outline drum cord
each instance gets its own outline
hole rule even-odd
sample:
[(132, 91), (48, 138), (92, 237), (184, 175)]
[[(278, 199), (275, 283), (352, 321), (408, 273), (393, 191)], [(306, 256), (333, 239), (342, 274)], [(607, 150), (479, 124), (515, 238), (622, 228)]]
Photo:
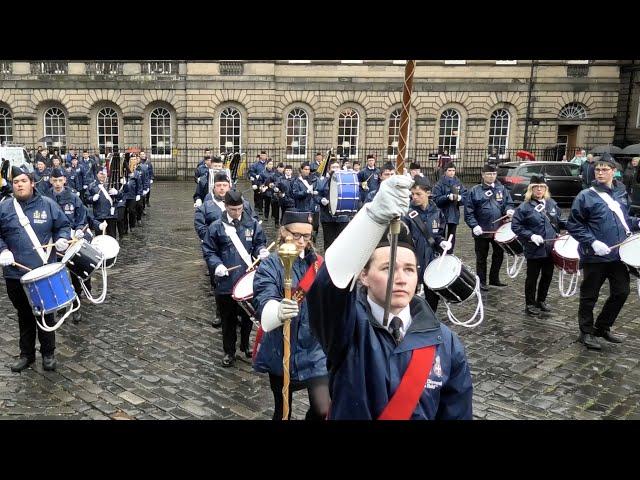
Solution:
[(44, 320), (45, 315), (43, 311), (41, 314), (41, 324), (38, 320), (36, 316), (35, 319), (36, 323), (41, 330), (48, 332), (52, 332), (59, 328), (66, 319), (72, 313), (76, 311), (80, 308), (80, 299), (76, 297), (78, 301), (78, 306), (75, 308), (73, 308), (73, 301), (71, 306), (72, 308), (65, 313), (56, 324), (52, 327), (47, 326)]
[[(439, 294), (438, 294), (445, 303), (447, 310), (447, 315), (449, 319), (453, 324), (469, 328), (473, 328), (481, 324), (484, 319), (484, 311), (482, 298), (480, 290), (480, 281), (478, 276), (476, 275), (476, 283), (473, 294), (474, 293), (478, 301), (474, 314), (469, 320), (463, 322), (457, 319), (451, 310), (450, 306), (446, 299)], [(474, 321), (479, 314), (479, 319), (474, 323)]]
[(514, 263), (510, 266), (509, 258), (512, 256), (507, 254), (506, 256), (506, 260), (507, 274), (509, 278), (513, 279), (517, 277), (521, 270), (525, 262), (525, 257), (521, 255), (514, 257)]
[[(573, 296), (577, 291), (578, 284), (580, 275), (580, 270), (576, 273), (572, 274), (567, 274), (564, 270), (560, 270), (559, 277), (559, 289), (561, 297), (566, 298)], [(571, 277), (567, 289), (564, 288), (566, 275)], [(639, 296), (640, 294), (640, 283), (639, 285)]]
[(93, 297), (91, 293), (85, 285), (84, 281), (80, 280), (81, 287), (86, 297), (91, 303), (95, 304), (99, 304), (103, 303), (106, 297), (107, 289), (107, 282), (106, 261), (107, 260), (103, 259), (101, 267), (102, 273), (102, 282), (103, 286), (102, 291), (99, 297)]

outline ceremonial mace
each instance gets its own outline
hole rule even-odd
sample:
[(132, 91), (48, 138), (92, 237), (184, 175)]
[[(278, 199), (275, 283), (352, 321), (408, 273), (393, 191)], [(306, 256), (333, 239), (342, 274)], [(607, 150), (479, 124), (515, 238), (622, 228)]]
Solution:
[[(411, 100), (413, 77), (415, 69), (415, 60), (407, 61), (405, 69), (403, 95), (403, 105), (400, 120), (399, 140), (398, 153), (396, 161), (396, 174), (403, 174), (406, 155), (407, 141), (409, 122), (409, 112)], [(396, 217), (391, 221), (389, 230), (390, 236), (390, 258), (384, 310), (383, 323), (385, 327), (388, 325), (388, 316), (391, 304), (394, 279), (398, 237), (401, 226), (400, 218)]]
[[(279, 247), (278, 252), (279, 257), (284, 267), (284, 295), (287, 300), (292, 298), (291, 290), (292, 288), (292, 268), (295, 261), (299, 254), (291, 236), (287, 236), (285, 242)], [(291, 319), (284, 320), (283, 329), (283, 388), (282, 392), (283, 398), (283, 420), (288, 420), (289, 414), (289, 392), (290, 374), (289, 370), (290, 356), (290, 327)]]

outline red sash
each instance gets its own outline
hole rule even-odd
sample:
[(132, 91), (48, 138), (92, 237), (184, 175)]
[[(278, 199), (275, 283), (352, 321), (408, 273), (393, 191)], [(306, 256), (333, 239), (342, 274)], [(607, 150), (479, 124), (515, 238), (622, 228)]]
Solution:
[(377, 420), (409, 420), (417, 405), (431, 370), (436, 350), (436, 346), (433, 345), (413, 350), (412, 357), (408, 366), (398, 387), (393, 396)]
[[(309, 267), (300, 281), (296, 289), (292, 294), (292, 298), (296, 300), (300, 306), (306, 294), (310, 289), (315, 279), (317, 272), (323, 263), (323, 257), (316, 255), (317, 258), (313, 265)], [(264, 333), (261, 327), (259, 327), (256, 336), (253, 348), (252, 357), (252, 361), (254, 361), (263, 335)]]

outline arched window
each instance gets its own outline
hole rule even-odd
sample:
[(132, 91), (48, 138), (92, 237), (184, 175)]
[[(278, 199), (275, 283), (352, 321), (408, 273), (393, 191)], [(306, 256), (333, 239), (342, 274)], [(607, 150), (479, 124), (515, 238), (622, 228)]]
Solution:
[[(59, 108), (53, 107), (46, 110), (44, 114), (44, 137), (50, 137), (53, 144), (59, 143), (61, 147), (66, 146), (66, 118), (64, 112)], [(59, 153), (62, 153), (65, 149), (61, 149)]]
[(307, 150), (307, 138), (308, 116), (306, 111), (300, 108), (295, 108), (287, 115), (286, 132), (286, 136), (287, 158), (305, 157)]
[(347, 154), (351, 157), (357, 157), (358, 151), (359, 119), (359, 113), (354, 109), (348, 108), (339, 113), (337, 151), (338, 155), (342, 155)]
[(171, 155), (171, 114), (167, 109), (160, 107), (153, 110), (150, 115), (150, 135), (151, 155)]
[[(400, 121), (402, 109), (398, 108), (391, 113), (389, 118), (388, 135), (388, 140), (387, 155), (389, 159), (393, 159), (397, 157), (398, 153), (399, 138), (400, 128)], [(408, 129), (406, 142), (408, 147), (409, 133), (410, 129)]]
[(219, 120), (219, 152), (226, 152), (228, 146), (230, 151), (239, 152), (241, 148), (241, 114), (238, 109), (231, 107), (227, 107), (220, 113)]
[(12, 117), (10, 111), (4, 108), (0, 108), (0, 144), (3, 142), (11, 143), (13, 141), (12, 126)]
[(455, 109), (447, 109), (441, 114), (439, 128), (439, 149), (443, 151), (447, 148), (450, 155), (455, 156), (459, 143), (460, 114)]
[(504, 155), (506, 150), (508, 147), (508, 142), (510, 122), (510, 117), (509, 112), (505, 109), (497, 109), (491, 115), (489, 129), (489, 140), (488, 145), (489, 149), (489, 153), (493, 152), (493, 148), (497, 149), (499, 155)]
[(100, 154), (104, 155), (113, 151), (114, 147), (119, 147), (119, 124), (117, 112), (113, 108), (107, 107), (100, 110), (97, 115), (97, 125), (98, 143)]
[(561, 109), (559, 114), (559, 118), (563, 119), (584, 119), (587, 117), (586, 110), (583, 105), (576, 102), (571, 102), (566, 105)]

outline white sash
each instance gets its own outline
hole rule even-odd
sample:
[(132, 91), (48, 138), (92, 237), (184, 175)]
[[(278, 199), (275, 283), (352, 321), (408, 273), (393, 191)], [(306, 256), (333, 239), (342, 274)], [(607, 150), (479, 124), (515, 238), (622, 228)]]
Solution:
[(14, 197), (13, 201), (16, 212), (19, 219), (20, 224), (22, 225), (30, 239), (31, 242), (42, 261), (43, 265), (47, 264), (51, 252), (52, 246), (48, 247), (46, 251), (42, 248), (39, 240), (29, 220), (25, 215), (21, 207)]
[(598, 194), (606, 203), (610, 210), (614, 212), (621, 222), (628, 236), (630, 234), (630, 230), (627, 224), (619, 202), (613, 200), (610, 195), (605, 192), (598, 191), (594, 187), (590, 187), (590, 189)]
[(98, 186), (101, 191), (105, 196), (108, 200), (111, 206), (113, 206), (113, 201), (111, 198), (111, 197), (105, 189), (103, 184), (99, 184)]
[(307, 190), (311, 190), (312, 191), (314, 190), (312, 186), (301, 176), (299, 178), (302, 182), (307, 188)]
[(215, 198), (215, 195), (212, 199), (214, 203), (218, 206), (223, 213), (226, 211), (224, 201), (220, 200), (220, 201)]
[(250, 267), (253, 263), (251, 257), (241, 241), (238, 236), (235, 226), (222, 222), (226, 233), (230, 238), (236, 249), (240, 255), (243, 261)]

